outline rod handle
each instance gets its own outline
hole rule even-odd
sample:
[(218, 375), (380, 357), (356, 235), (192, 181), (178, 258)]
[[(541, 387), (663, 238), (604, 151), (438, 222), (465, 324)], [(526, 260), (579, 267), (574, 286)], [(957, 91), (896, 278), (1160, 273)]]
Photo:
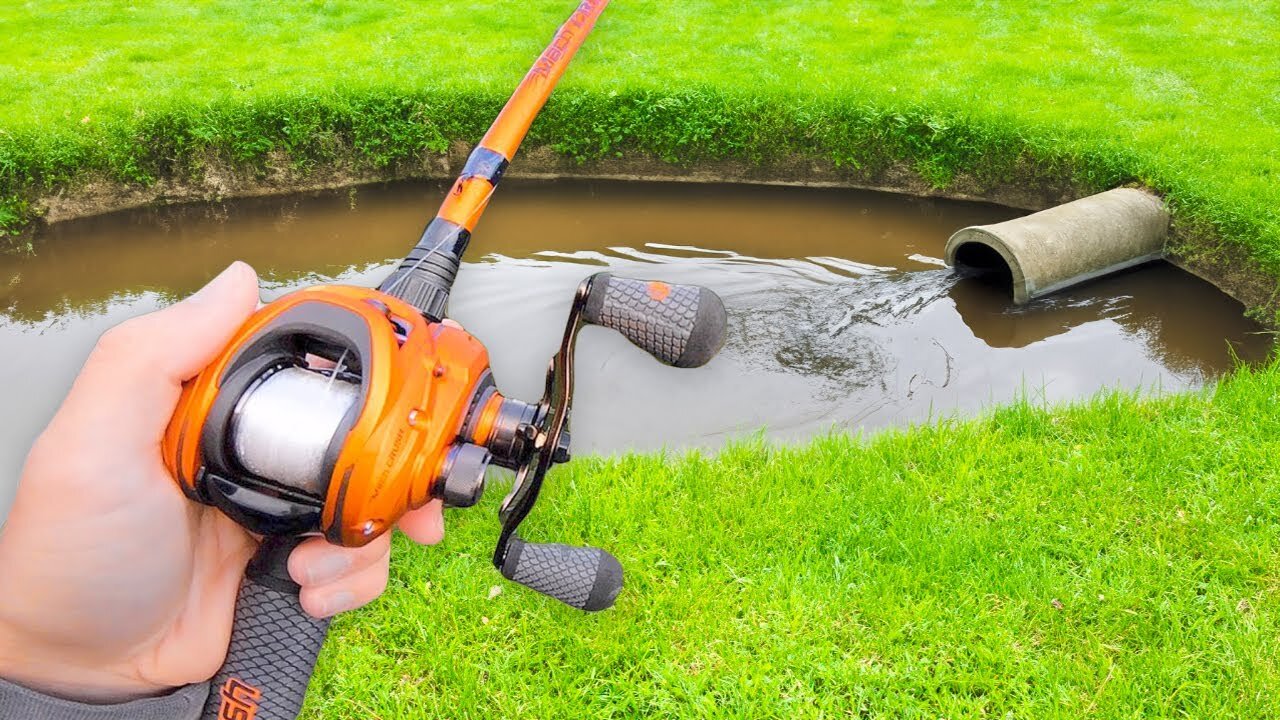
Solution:
[(600, 273), (591, 277), (582, 318), (589, 323), (617, 330), (634, 344), (665, 364), (683, 368), (700, 367), (716, 355), (724, 343), (727, 318), (722, 300), (712, 291), (704, 287), (618, 277), (608, 273)]
[(611, 607), (623, 586), (623, 571), (619, 562), (610, 554), (598, 548), (550, 544), (528, 543), (514, 535), (509, 542), (501, 570), (504, 577), (580, 610), (595, 612)]
[(298, 585), (290, 579), (287, 569), (288, 557), (302, 538), (268, 538), (263, 541), (249, 565), (237, 598), (230, 645), (224, 664), (212, 681), (210, 695), (201, 716), (202, 720), (295, 720), (299, 715), (314, 666), (329, 627), (329, 619), (318, 620), (307, 615), (300, 605)]

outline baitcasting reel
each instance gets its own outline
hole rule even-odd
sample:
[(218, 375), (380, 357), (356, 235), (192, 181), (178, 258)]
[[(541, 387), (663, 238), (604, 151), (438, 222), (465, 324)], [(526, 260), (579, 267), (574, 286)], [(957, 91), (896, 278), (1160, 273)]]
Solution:
[(610, 607), (622, 585), (622, 569), (613, 557), (600, 549), (526, 543), (516, 531), (535, 503), (548, 468), (569, 459), (568, 420), (572, 401), (574, 348), (579, 330), (587, 323), (615, 329), (665, 364), (692, 368), (708, 362), (723, 343), (725, 312), (719, 297), (704, 288), (628, 279), (601, 273), (584, 280), (576, 293), (560, 348), (549, 367), (544, 398), (532, 404), (501, 395), (494, 385), (485, 348), (461, 328), (428, 320), (405, 302), (377, 290), (338, 286), (312, 287), (288, 295), (258, 310), (213, 364), (185, 388), (164, 443), (166, 461), (183, 490), (193, 500), (214, 505), (254, 533), (275, 538), (322, 534), (335, 545), (362, 546), (389, 529), (406, 512), (438, 497), (451, 507), (469, 507), (481, 499), (489, 464), (515, 470), (515, 484), (499, 509), (502, 528), (492, 561), (507, 578), (589, 612)]
[(300, 708), (329, 623), (306, 615), (287, 567), (289, 555), (304, 536), (320, 534), (336, 545), (362, 546), (390, 529), (404, 513), (438, 498), (454, 508), (475, 505), (484, 491), (486, 467), (492, 464), (516, 470), (515, 482), (499, 511), (502, 526), (492, 560), (505, 577), (585, 611), (611, 607), (622, 586), (622, 570), (615, 558), (600, 549), (524, 542), (516, 531), (535, 505), (548, 468), (568, 460), (574, 346), (583, 324), (614, 328), (664, 363), (691, 368), (707, 362), (724, 342), (725, 310), (718, 296), (703, 288), (596, 275), (583, 282), (575, 296), (560, 349), (550, 364), (544, 398), (533, 404), (502, 396), (493, 384), (486, 349), (463, 329), (442, 322), (451, 289), (473, 230), (528, 129), (609, 0), (582, 0), (523, 80), (467, 162), (436, 215), (415, 245), (378, 289), (332, 286), (304, 288), (256, 311), (214, 362), (186, 385), (162, 443), (165, 463), (189, 499), (215, 506), (264, 540), (249, 564), (237, 598), (230, 646), (201, 717), (223, 720), (292, 720)]

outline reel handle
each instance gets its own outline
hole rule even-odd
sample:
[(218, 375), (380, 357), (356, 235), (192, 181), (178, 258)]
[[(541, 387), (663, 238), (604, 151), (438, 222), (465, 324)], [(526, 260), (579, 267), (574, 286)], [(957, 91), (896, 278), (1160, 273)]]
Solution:
[(603, 610), (612, 606), (623, 585), (623, 571), (619, 562), (610, 554), (598, 548), (550, 544), (528, 543), (514, 535), (510, 538), (501, 570), (504, 577), (580, 610), (591, 612)]
[(591, 277), (582, 319), (588, 323), (617, 330), (634, 344), (665, 364), (681, 368), (699, 367), (714, 357), (724, 343), (727, 317), (722, 300), (713, 292), (705, 287), (617, 277), (607, 273), (600, 273)]
[(329, 628), (329, 619), (319, 620), (306, 614), (299, 603), (299, 586), (290, 579), (287, 568), (288, 556), (303, 539), (298, 537), (266, 537), (251, 561), (237, 598), (230, 645), (223, 665), (211, 682), (211, 692), (201, 716), (202, 720), (250, 719), (259, 720), (295, 720), (300, 712), (316, 660)]

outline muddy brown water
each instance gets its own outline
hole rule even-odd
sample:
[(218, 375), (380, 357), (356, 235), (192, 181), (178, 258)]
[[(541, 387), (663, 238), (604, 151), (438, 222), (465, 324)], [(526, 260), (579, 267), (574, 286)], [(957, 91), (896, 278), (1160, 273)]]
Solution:
[[(970, 414), (1023, 393), (1049, 402), (1081, 398), (1107, 386), (1170, 392), (1199, 386), (1240, 360), (1259, 361), (1271, 348), (1271, 337), (1243, 316), (1241, 306), (1204, 282), (1165, 264), (1150, 265), (1017, 309), (1006, 291), (958, 278), (940, 262), (946, 238), (961, 226), (1006, 220), (1021, 213), (998, 206), (844, 190), (740, 186), (508, 181), (480, 225), (453, 295), (452, 314), (488, 346), (499, 387), (509, 395), (535, 400), (578, 280), (597, 271), (710, 286), (723, 296), (730, 315), (729, 336), (721, 357), (693, 372), (665, 368), (609, 331), (590, 330), (580, 339), (574, 440), (577, 453), (692, 446), (710, 447), (763, 430), (769, 438), (793, 440), (835, 429), (857, 431)], [(406, 183), (306, 195), (126, 212), (49, 227), (32, 257), (0, 257), (0, 342), (7, 410), (0, 421), (0, 518), (5, 512), (26, 449), (51, 415), (99, 333), (123, 319), (158, 308), (194, 290), (235, 258), (255, 265), (267, 300), (316, 281), (374, 285), (415, 238), (446, 190), (440, 183)]]

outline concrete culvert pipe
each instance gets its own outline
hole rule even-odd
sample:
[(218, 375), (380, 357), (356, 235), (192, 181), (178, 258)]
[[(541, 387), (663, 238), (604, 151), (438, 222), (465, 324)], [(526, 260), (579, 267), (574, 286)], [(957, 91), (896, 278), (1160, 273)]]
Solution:
[(1089, 280), (1162, 257), (1170, 225), (1170, 215), (1159, 198), (1143, 190), (1120, 188), (1078, 200), (1024, 217), (997, 224), (963, 228), (950, 238), (945, 249), (945, 261), (952, 267), (984, 275), (993, 282), (1011, 285), (1015, 304), (1019, 305)]

